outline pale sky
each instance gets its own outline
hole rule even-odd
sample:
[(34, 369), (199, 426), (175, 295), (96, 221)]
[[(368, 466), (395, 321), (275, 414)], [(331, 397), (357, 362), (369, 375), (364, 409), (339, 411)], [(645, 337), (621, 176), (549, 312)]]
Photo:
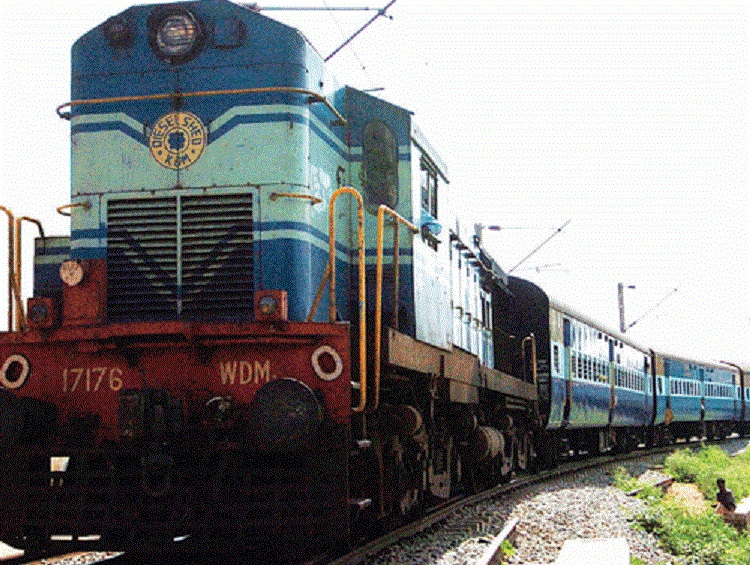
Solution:
[[(743, 5), (578, 2), (574, 5), (495, 2), (464, 4), (400, 0), (388, 11), (393, 20), (381, 18), (332, 60), (339, 81), (362, 89), (383, 88), (375, 94), (414, 112), (416, 121), (448, 166), (451, 195), (467, 227), (476, 222), (513, 229), (485, 233), (485, 245), (507, 271), (569, 219), (570, 224), (514, 273), (533, 280), (558, 299), (614, 329), (618, 328), (617, 282), (636, 286), (625, 294), (626, 322), (631, 323), (668, 297), (627, 332), (646, 346), (705, 360), (729, 360), (750, 365), (750, 199), (748, 189), (748, 9)], [(2, 179), (0, 204), (43, 221), (47, 234), (68, 234), (68, 223), (53, 210), (70, 200), (69, 123), (58, 119), (54, 108), (69, 100), (70, 48), (77, 37), (132, 4), (125, 0), (26, 2), (9, 1), (0, 6), (3, 53), (1, 86), (5, 120), (0, 132)], [(325, 57), (372, 16), (372, 12), (269, 12), (265, 14), (298, 27)], [(379, 6), (387, 3), (286, 0), (260, 6)], [(6, 247), (0, 242), (0, 281), (5, 281)], [(30, 294), (32, 282), (26, 278), (23, 289)], [(24, 257), (30, 275), (30, 247)], [(28, 242), (35, 231), (27, 227)]]

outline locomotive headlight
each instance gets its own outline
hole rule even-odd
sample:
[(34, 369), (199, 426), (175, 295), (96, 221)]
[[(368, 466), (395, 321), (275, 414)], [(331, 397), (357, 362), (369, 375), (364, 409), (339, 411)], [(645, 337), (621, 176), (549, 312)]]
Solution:
[(180, 63), (184, 62), (197, 52), (202, 33), (200, 24), (191, 12), (183, 9), (171, 9), (167, 11), (158, 11), (153, 14), (149, 24), (151, 31), (150, 35), (152, 48), (162, 60), (172, 63)]
[(67, 260), (62, 263), (59, 271), (62, 281), (69, 286), (77, 286), (84, 280), (85, 274), (85, 270), (83, 265), (80, 261), (74, 260)]
[(172, 57), (184, 55), (190, 51), (196, 42), (197, 34), (196, 24), (188, 14), (179, 14), (170, 16), (163, 20), (157, 33), (157, 44), (162, 54)]
[(294, 379), (286, 378), (267, 383), (259, 390), (250, 407), (250, 436), (257, 448), (273, 451), (285, 451), (297, 449), (305, 445), (314, 435), (323, 419), (323, 409), (319, 399), (310, 387)]
[(277, 312), (279, 307), (278, 300), (273, 296), (268, 295), (266, 296), (262, 296), (258, 301), (258, 311), (261, 315), (266, 316), (270, 316)]
[(254, 313), (256, 321), (271, 321), (275, 322), (288, 320), (288, 301), (286, 291), (269, 289), (255, 291), (254, 300)]

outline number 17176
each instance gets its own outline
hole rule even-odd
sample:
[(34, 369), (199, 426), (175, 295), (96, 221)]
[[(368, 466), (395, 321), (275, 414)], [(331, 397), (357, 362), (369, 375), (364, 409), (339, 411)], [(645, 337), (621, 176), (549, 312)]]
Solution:
[(117, 367), (78, 367), (64, 369), (62, 375), (62, 392), (67, 393), (84, 392), (93, 393), (108, 389), (117, 392), (123, 387), (123, 370)]

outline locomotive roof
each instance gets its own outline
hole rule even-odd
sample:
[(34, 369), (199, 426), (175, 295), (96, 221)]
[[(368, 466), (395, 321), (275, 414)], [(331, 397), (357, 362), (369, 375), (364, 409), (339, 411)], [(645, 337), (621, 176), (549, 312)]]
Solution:
[[(323, 57), (311, 42), (300, 30), (261, 13), (257, 4), (238, 3), (227, 0), (189, 0), (174, 2), (159, 2), (134, 4), (98, 25), (79, 37), (76, 43), (87, 38), (93, 34), (98, 34), (102, 26), (119, 18), (139, 12), (156, 10), (162, 7), (180, 6), (198, 8), (198, 11), (205, 15), (207, 11), (215, 12), (218, 17), (230, 13), (246, 24), (263, 22), (262, 26), (270, 26), (269, 29), (276, 29), (286, 34), (298, 36), (322, 61)], [(209, 3), (216, 5), (208, 7)]]

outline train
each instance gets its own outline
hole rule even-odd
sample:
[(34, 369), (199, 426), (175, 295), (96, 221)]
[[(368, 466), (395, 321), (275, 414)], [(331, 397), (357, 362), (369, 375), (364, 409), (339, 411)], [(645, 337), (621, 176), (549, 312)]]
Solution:
[[(436, 504), (554, 464), (568, 453), (623, 451), (684, 439), (750, 433), (750, 381), (747, 367), (681, 358), (640, 345), (556, 301), (534, 283), (506, 274), (483, 245), (480, 232), (452, 209), (448, 169), (407, 110), (369, 93), (337, 82), (320, 54), (299, 31), (265, 16), (255, 7), (221, 0), (135, 5), (82, 35), (72, 47), (71, 99), (57, 110), (71, 124), (71, 199), (57, 210), (70, 218), (70, 236), (45, 236), (38, 221), (2, 208), (9, 218), (9, 329), (0, 334), (0, 541), (34, 554), (101, 548), (135, 552), (237, 554), (258, 562), (305, 563), (339, 554), (371, 535), (398, 527)], [(42, 233), (34, 241), (33, 295), (23, 303), (20, 253), (23, 221), (36, 223)]]

